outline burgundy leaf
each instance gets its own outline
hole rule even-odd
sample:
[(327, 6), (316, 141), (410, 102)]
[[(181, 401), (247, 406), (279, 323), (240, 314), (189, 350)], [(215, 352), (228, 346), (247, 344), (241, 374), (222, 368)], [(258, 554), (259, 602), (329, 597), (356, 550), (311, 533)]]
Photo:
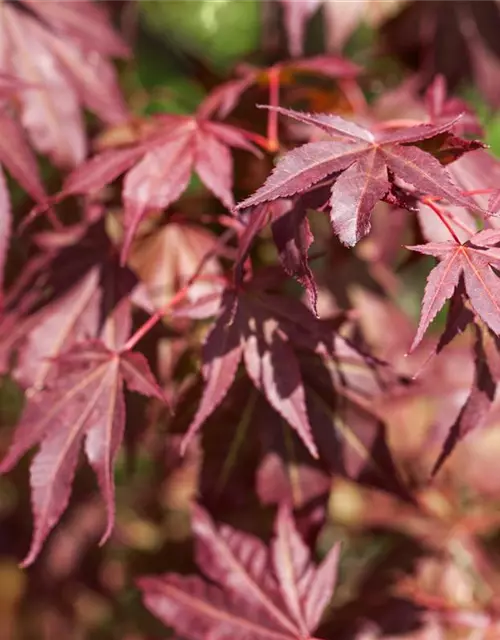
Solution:
[(382, 158), (375, 151), (364, 157), (344, 171), (335, 182), (331, 192), (331, 212), (330, 216), (333, 229), (346, 245), (351, 246), (355, 245), (359, 239), (368, 234), (371, 228), (370, 217), (376, 202), (383, 198), (389, 189), (387, 170)]
[[(259, 321), (262, 323), (258, 330), (253, 330), (245, 340), (244, 355), (246, 370), (257, 388), (263, 392), (271, 405), (291, 426), (295, 428), (313, 457), (319, 456), (313, 440), (305, 403), (305, 395), (299, 367), (293, 350), (289, 345), (285, 337), (279, 330), (278, 324), (268, 319)], [(259, 320), (254, 314), (249, 323), (251, 328), (251, 320)]]
[(32, 152), (27, 143), (21, 126), (4, 112), (0, 111), (0, 162), (7, 170), (19, 183), (22, 187), (35, 201), (40, 202), (44, 201), (47, 197), (38, 172), (37, 164)]
[(500, 280), (491, 267), (500, 265), (500, 253), (494, 246), (499, 240), (497, 232), (483, 231), (476, 234), (463, 244), (451, 242), (431, 243), (409, 247), (413, 250), (439, 258), (440, 262), (432, 271), (429, 276), (423, 301), (420, 322), (411, 350), (415, 349), (421, 340), (430, 323), (444, 304), (452, 296), (462, 277), (465, 285), (465, 292), (474, 310), (495, 333), (500, 334)]
[(290, 0), (282, 0), (284, 15), (284, 20), (287, 33), (290, 53), (292, 56), (297, 57), (302, 54), (304, 41), (306, 24), (309, 18), (318, 8), (323, 0), (304, 0), (297, 2)]
[[(208, 583), (196, 577), (182, 577), (171, 573), (157, 578), (145, 577), (138, 580), (146, 606), (161, 620), (189, 639), (202, 640), (208, 636), (238, 640), (297, 640), (311, 637), (323, 609), (332, 594), (336, 578), (338, 547), (334, 548), (319, 569), (311, 563), (309, 550), (298, 536), (290, 512), (281, 511), (278, 516), (275, 531), (275, 538), (271, 553), (257, 538), (223, 525), (217, 530), (207, 513), (198, 507), (194, 509), (193, 526), (197, 548), (197, 556), (200, 567), (213, 582)], [(315, 602), (315, 609), (309, 606), (308, 586), (316, 596), (318, 588), (322, 590), (319, 602)], [(304, 619), (299, 611), (300, 623), (295, 622), (294, 604), (305, 607)]]
[(174, 626), (182, 636), (191, 640), (204, 640), (215, 633), (220, 640), (289, 640), (295, 636), (275, 626), (262, 611), (255, 614), (255, 608), (226, 593), (216, 586), (206, 583), (196, 576), (182, 576), (174, 574), (167, 574), (159, 578), (145, 577), (136, 581), (144, 596), (144, 603), (151, 612), (167, 626)]
[(150, 150), (137, 165), (127, 173), (123, 186), (123, 196), (125, 204), (124, 223), (126, 231), (122, 251), (122, 262), (124, 263), (138, 225), (149, 209), (156, 210), (167, 207), (178, 198), (187, 187), (191, 174), (193, 159), (187, 138), (180, 138), (159, 148)]
[[(183, 445), (184, 450), (189, 440), (224, 398), (234, 378), (243, 353), (246, 371), (254, 384), (265, 395), (268, 401), (298, 433), (313, 456), (317, 456), (305, 405), (304, 389), (294, 350), (288, 341), (294, 338), (294, 318), (285, 318), (278, 309), (279, 300), (259, 298), (243, 294), (237, 297), (229, 294), (223, 298), (221, 313), (204, 346), (203, 373), (206, 383), (197, 413), (185, 437)], [(295, 335), (299, 341), (302, 330), (297, 327)], [(310, 341), (305, 337), (307, 344), (314, 344), (314, 338)], [(311, 313), (308, 318), (315, 319)], [(308, 310), (304, 307), (305, 316)]]
[[(251, 196), (236, 206), (238, 210), (305, 192), (327, 177), (331, 182), (331, 217), (334, 229), (343, 243), (351, 247), (370, 230), (370, 215), (377, 201), (387, 196), (390, 187), (388, 171), (423, 194), (444, 198), (451, 203), (482, 211), (473, 201), (463, 195), (453, 183), (445, 168), (431, 154), (409, 145), (435, 138), (452, 128), (456, 122), (456, 118), (437, 125), (423, 124), (387, 132), (374, 133), (338, 116), (323, 114), (309, 114), (273, 107), (274, 110), (301, 122), (318, 127), (331, 137), (331, 141), (308, 143), (289, 152), (282, 158), (267, 181)], [(465, 144), (463, 151), (474, 148)]]
[(258, 189), (254, 195), (236, 206), (237, 210), (283, 198), (289, 197), (306, 190), (328, 176), (345, 169), (361, 156), (363, 152), (363, 145), (356, 145), (352, 141), (338, 143), (334, 146), (328, 142), (317, 142), (309, 143), (291, 151), (284, 156), (264, 185)]
[(135, 148), (128, 148), (120, 150), (111, 150), (105, 151), (95, 156), (90, 160), (84, 163), (77, 168), (66, 178), (60, 195), (63, 197), (76, 194), (90, 194), (101, 189), (107, 184), (113, 181), (120, 175), (129, 169), (144, 151), (141, 147)]
[[(458, 442), (474, 429), (480, 429), (486, 421), (496, 394), (498, 375), (500, 371), (498, 364), (498, 341), (494, 339), (476, 326), (476, 333), (474, 349), (475, 359), (475, 372), (473, 384), (468, 397), (458, 416), (451, 427), (441, 452), (432, 470), (432, 475), (436, 474), (450, 455)], [(493, 353), (488, 359), (487, 350)]]
[(317, 627), (324, 609), (332, 597), (335, 588), (340, 549), (340, 544), (335, 545), (320, 566), (316, 567), (311, 563), (310, 552), (297, 532), (290, 510), (285, 506), (280, 506), (275, 525), (275, 538), (272, 548), (272, 558), (281, 593), (289, 611), (299, 625), (304, 634)]
[[(195, 273), (199, 273), (202, 280), (192, 283), (185, 298), (192, 303), (212, 293), (216, 294), (221, 288), (220, 283), (203, 280), (204, 277), (221, 276), (222, 272), (217, 255), (217, 238), (204, 228), (180, 221), (172, 221), (160, 227), (155, 227), (151, 233), (136, 237), (131, 249), (129, 264), (146, 287), (152, 302), (159, 308), (163, 307), (182, 287), (186, 286)], [(197, 271), (202, 261), (204, 265)], [(213, 315), (217, 312), (217, 304)]]
[[(60, 243), (59, 251), (45, 267), (44, 276), (47, 281), (47, 292), (23, 318), (24, 331), (14, 375), (21, 384), (28, 388), (42, 388), (51, 372), (52, 360), (69, 349), (77, 342), (91, 338), (101, 338), (110, 349), (121, 348), (130, 334), (131, 322), (131, 302), (129, 297), (138, 287), (137, 279), (128, 268), (120, 268), (118, 258), (105, 232), (103, 222), (100, 221), (72, 237), (68, 231), (50, 235), (50, 241)], [(45, 242), (50, 242), (46, 235)]]
[(238, 333), (238, 328), (232, 317), (232, 306), (230, 301), (207, 337), (203, 346), (204, 361), (203, 370), (203, 376), (206, 381), (202, 398), (197, 412), (184, 439), (182, 445), (184, 452), (189, 442), (207, 418), (222, 401), (227, 393), (235, 377), (242, 354), (242, 347)]
[(34, 532), (30, 549), (22, 565), (32, 564), (38, 555), (47, 536), (67, 507), (81, 444), (85, 438), (85, 453), (97, 476), (108, 514), (108, 520), (102, 543), (111, 534), (114, 521), (114, 499), (113, 464), (123, 437), (125, 414), (123, 391), (124, 382), (133, 389), (162, 400), (164, 395), (156, 384), (145, 362), (136, 354), (120, 354), (109, 350), (99, 341), (78, 344), (60, 357), (54, 365), (54, 375), (44, 388), (30, 398), (23, 413), (12, 444), (0, 467), (2, 474), (10, 470), (25, 453), (35, 445), (41, 445), (31, 465), (32, 504), (35, 520)]
[(308, 251), (314, 240), (306, 214), (306, 207), (299, 202), (286, 214), (274, 219), (272, 223), (273, 238), (277, 248), (281, 264), (287, 273), (295, 277), (302, 285), (306, 289), (313, 312), (317, 315), (317, 289), (314, 276), (308, 262)]
[[(85, 106), (93, 110), (108, 123), (126, 119), (127, 113), (117, 82), (116, 75), (107, 57), (126, 54), (127, 49), (112, 29), (100, 8), (89, 2), (69, 3), (56, 1), (40, 5), (29, 0), (2, 8), (1, 40), (6, 50), (0, 65), (0, 71), (17, 77), (21, 81), (35, 88), (19, 92), (21, 120), (37, 150), (50, 156), (53, 161), (62, 166), (75, 166), (85, 158), (86, 144), (81, 107)], [(106, 36), (106, 43), (98, 41), (99, 36)]]
[(454, 92), (463, 81), (474, 83), (491, 104), (498, 105), (499, 101), (498, 86), (494, 79), (498, 76), (499, 66), (499, 52), (494, 35), (500, 24), (500, 16), (496, 2), (486, 2), (478, 3), (474, 0), (469, 0), (452, 5), (446, 2), (422, 2), (414, 0), (408, 4), (382, 27), (381, 34), (384, 49), (387, 54), (400, 58), (418, 72), (417, 77), (420, 88), (427, 87), (437, 74), (443, 74), (451, 88)]
[(221, 526), (218, 531), (208, 514), (197, 506), (194, 511), (193, 528), (197, 543), (196, 552), (197, 563), (210, 579), (222, 585), (241, 598), (249, 597), (279, 625), (293, 633), (295, 626), (280, 609), (277, 580), (267, 570), (269, 559), (268, 551), (264, 544), (258, 539), (235, 530), (228, 526)]
[(227, 146), (228, 141), (221, 142), (209, 129), (198, 132), (195, 151), (195, 164), (196, 170), (201, 180), (207, 187), (224, 205), (227, 209), (232, 210), (234, 203), (232, 192), (232, 160), (230, 152)]
[(287, 213), (291, 207), (291, 203), (287, 201), (278, 201), (276, 202), (263, 204), (250, 211), (248, 216), (244, 220), (245, 226), (239, 238), (238, 257), (238, 263), (241, 264), (246, 257), (250, 249), (252, 242), (257, 234), (271, 221), (277, 220)]
[(3, 304), (3, 284), (4, 272), (10, 240), (12, 223), (10, 201), (8, 190), (1, 168), (0, 169), (0, 294)]
[(192, 172), (196, 171), (207, 188), (230, 209), (233, 205), (232, 192), (232, 158), (227, 147), (235, 147), (256, 152), (255, 147), (248, 141), (242, 131), (229, 125), (208, 122), (199, 117), (165, 115), (155, 116), (148, 120), (112, 130), (102, 140), (100, 146), (104, 151), (79, 166), (68, 177), (58, 198), (77, 193), (87, 194), (101, 188), (126, 171), (122, 194), (125, 212), (124, 220), (125, 232), (121, 258), (125, 262), (138, 225), (148, 212), (165, 208), (178, 199), (187, 188)]

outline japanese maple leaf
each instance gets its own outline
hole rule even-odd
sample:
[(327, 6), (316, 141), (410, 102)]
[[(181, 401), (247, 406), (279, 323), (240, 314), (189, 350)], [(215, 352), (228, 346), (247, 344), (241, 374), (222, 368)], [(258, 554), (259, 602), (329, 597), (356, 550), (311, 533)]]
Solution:
[[(37, 244), (49, 257), (48, 263), (42, 265), (38, 273), (39, 285), (33, 283), (17, 303), (17, 307), (23, 309), (22, 316), (16, 320), (22, 331), (15, 344), (10, 346), (17, 354), (14, 376), (23, 387), (34, 389), (42, 388), (51, 374), (54, 359), (80, 341), (90, 339), (101, 339), (110, 349), (122, 347), (130, 332), (132, 299), (139, 286), (137, 279), (131, 270), (119, 265), (118, 256), (105, 231), (103, 220), (90, 225), (78, 225), (74, 228), (68, 227), (64, 231), (45, 233), (37, 238)], [(26, 307), (24, 300), (36, 294), (38, 289), (41, 293)]]
[(451, 427), (441, 452), (433, 468), (433, 474), (437, 473), (460, 440), (473, 430), (481, 428), (485, 423), (495, 398), (498, 381), (500, 377), (499, 341), (492, 336), (488, 335), (488, 331), (475, 325), (475, 342), (474, 346), (475, 366), (474, 379), (467, 399)]
[(387, 0), (381, 3), (370, 0), (351, 0), (347, 3), (343, 0), (280, 0), (283, 7), (285, 26), (287, 32), (290, 54), (294, 56), (302, 56), (307, 22), (318, 9), (323, 5), (324, 17), (327, 33), (328, 49), (340, 50), (360, 23), (368, 20), (373, 27), (377, 26), (387, 15), (393, 13), (404, 0)]
[[(100, 145), (106, 149), (81, 165), (66, 178), (60, 197), (72, 194), (85, 194), (99, 190), (122, 174), (126, 173), (123, 185), (124, 219), (125, 235), (121, 260), (125, 260), (137, 226), (147, 211), (164, 209), (178, 199), (187, 188), (193, 171), (197, 173), (207, 188), (230, 210), (234, 204), (232, 193), (233, 165), (229, 146), (256, 152), (256, 148), (248, 141), (245, 132), (229, 125), (209, 121), (196, 116), (158, 115), (143, 123), (111, 131)], [(105, 148), (117, 146), (121, 148)]]
[(142, 236), (137, 235), (131, 249), (129, 262), (131, 267), (148, 290), (152, 302), (159, 308), (165, 305), (179, 289), (188, 284), (191, 277), (195, 274), (202, 260), (203, 265), (199, 272), (201, 280), (190, 285), (187, 299), (193, 301), (218, 289), (222, 285), (207, 280), (203, 281), (204, 276), (221, 276), (222, 272), (217, 255), (216, 237), (207, 230), (181, 219), (177, 220), (170, 218), (168, 223)]
[[(277, 450), (285, 452), (284, 477), (293, 468), (292, 488), (302, 491), (295, 481), (299, 463), (318, 470), (317, 477), (324, 473), (338, 473), (408, 498), (408, 493), (398, 477), (384, 436), (384, 426), (377, 414), (377, 403), (384, 392), (401, 382), (387, 366), (366, 354), (335, 333), (329, 322), (321, 323), (301, 302), (263, 292), (251, 281), (238, 292), (226, 291), (219, 314), (204, 343), (202, 373), (205, 382), (196, 414), (192, 417), (195, 398), (189, 395), (177, 413), (177, 431), (188, 429), (183, 442), (184, 450), (204, 422), (209, 433), (219, 425), (229, 425), (218, 441), (217, 459), (222, 461), (220, 474), (213, 469), (217, 466), (215, 454), (211, 459), (216, 464), (209, 467), (214, 498), (232, 476), (235, 464), (239, 469), (238, 459), (252, 449), (269, 453), (269, 437), (274, 441), (286, 440)], [(303, 452), (291, 434), (282, 431), (290, 424), (307, 448)], [(250, 444), (261, 429), (266, 445)], [(242, 360), (251, 383), (237, 374)], [(249, 448), (242, 454), (242, 443)], [(290, 459), (290, 450), (298, 451)], [(259, 398), (267, 400), (262, 405)]]
[(485, 230), (477, 233), (464, 243), (452, 242), (433, 242), (422, 245), (415, 245), (407, 248), (438, 258), (440, 262), (429, 275), (422, 304), (420, 322), (411, 349), (415, 349), (422, 339), (430, 323), (447, 300), (451, 298), (456, 288), (463, 282), (465, 293), (474, 311), (496, 335), (500, 335), (500, 279), (493, 269), (500, 267), (500, 250), (497, 246), (500, 242), (500, 232), (496, 230)]
[(500, 13), (498, 3), (494, 0), (479, 2), (472, 0), (450, 3), (446, 0), (433, 1), (425, 0), (414, 0), (382, 27), (381, 33), (387, 53), (398, 56), (411, 67), (418, 67), (420, 80), (424, 85), (429, 83), (437, 73), (443, 73), (453, 91), (465, 80), (472, 80), (490, 102), (496, 105), (500, 103), (499, 83), (500, 65), (500, 47), (496, 35), (500, 26)]
[(8, 472), (27, 451), (38, 444), (40, 448), (31, 465), (32, 504), (35, 522), (31, 546), (22, 566), (28, 566), (36, 559), (47, 536), (67, 507), (81, 446), (84, 440), (85, 454), (97, 477), (107, 510), (107, 524), (102, 543), (110, 536), (114, 522), (114, 493), (113, 464), (122, 440), (125, 423), (125, 402), (123, 392), (124, 383), (132, 391), (163, 400), (163, 394), (156, 383), (145, 358), (140, 353), (110, 351), (100, 341), (89, 341), (76, 345), (57, 359), (53, 366), (53, 374), (42, 389), (29, 398), (17, 427), (12, 445), (0, 465), (0, 473)]
[(86, 154), (86, 137), (82, 111), (82, 105), (94, 112), (106, 123), (116, 123), (127, 118), (127, 110), (119, 89), (114, 69), (108, 57), (127, 55), (127, 47), (114, 32), (101, 8), (87, 0), (79, 2), (23, 0), (15, 3), (5, 2), (0, 3), (0, 39), (3, 49), (0, 72), (12, 75), (38, 88), (20, 93), (21, 121), (37, 151), (48, 155), (57, 165), (74, 166), (82, 162)]
[(183, 443), (184, 450), (190, 440), (225, 397), (235, 378), (239, 364), (243, 360), (247, 372), (255, 387), (263, 393), (271, 405), (298, 433), (313, 456), (317, 458), (317, 450), (312, 438), (305, 402), (305, 395), (300, 370), (293, 346), (293, 341), (305, 341), (310, 345), (315, 342), (314, 327), (309, 334), (300, 326), (315, 318), (301, 305), (287, 304), (287, 300), (251, 291), (238, 293), (228, 290), (223, 297), (218, 317), (203, 345), (203, 376), (206, 382), (198, 410), (188, 430)]
[(138, 582), (146, 607), (163, 622), (188, 640), (205, 640), (208, 636), (223, 640), (290, 640), (311, 639), (323, 612), (335, 589), (340, 548), (336, 543), (318, 567), (311, 560), (311, 552), (298, 534), (292, 515), (287, 507), (280, 507), (275, 521), (274, 538), (268, 549), (258, 538), (225, 525), (216, 528), (207, 513), (195, 506), (193, 518), (197, 563), (210, 582), (199, 577), (168, 574), (158, 577), (151, 576), (139, 578)]
[[(6, 169), (35, 202), (41, 203), (48, 199), (40, 177), (36, 160), (25, 138), (22, 128), (10, 114), (7, 105), (0, 104), (0, 292), (3, 284), (3, 272), (9, 243), (12, 224), (10, 196), (1, 167)], [(9, 91), (14, 88), (9, 81)]]
[(314, 125), (331, 136), (331, 140), (307, 143), (285, 154), (264, 184), (251, 196), (236, 206), (238, 210), (305, 192), (324, 180), (329, 178), (333, 182), (329, 200), (331, 225), (341, 241), (351, 247), (371, 229), (370, 217), (376, 203), (390, 194), (392, 186), (389, 173), (410, 185), (419, 192), (446, 199), (452, 203), (483, 211), (463, 195), (453, 183), (445, 168), (430, 154), (418, 148), (417, 144), (434, 138), (450, 130), (455, 123), (456, 119), (437, 125), (423, 124), (391, 131), (371, 131), (337, 116), (325, 114), (307, 114), (277, 107), (277, 111), (306, 124)]
[(242, 269), (244, 260), (256, 235), (262, 230), (264, 226), (270, 223), (274, 240), (282, 267), (290, 275), (294, 276), (306, 290), (313, 311), (317, 316), (317, 288), (314, 276), (308, 262), (308, 251), (314, 240), (306, 214), (308, 208), (314, 208), (322, 204), (323, 192), (306, 193), (302, 198), (293, 200), (280, 200), (260, 205), (248, 216), (244, 219), (245, 227), (240, 235), (237, 268), (238, 276)]

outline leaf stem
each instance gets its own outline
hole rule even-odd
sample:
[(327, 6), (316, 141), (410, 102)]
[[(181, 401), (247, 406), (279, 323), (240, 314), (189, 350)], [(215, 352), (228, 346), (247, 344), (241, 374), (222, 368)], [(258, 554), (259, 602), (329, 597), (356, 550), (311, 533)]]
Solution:
[(263, 149), (268, 152), (273, 152), (276, 150), (271, 147), (269, 141), (266, 137), (262, 136), (259, 134), (241, 129), (241, 133), (249, 140), (253, 142), (259, 146)]
[(219, 250), (221, 245), (225, 246), (228, 241), (235, 235), (235, 229), (228, 229), (220, 236), (219, 241), (211, 250), (206, 252), (199, 262), (197, 267), (192, 275), (179, 291), (161, 308), (154, 313), (128, 340), (120, 351), (125, 352), (134, 348), (135, 346), (171, 308), (185, 299), (191, 286), (198, 280), (213, 282), (217, 281), (227, 286), (227, 281), (224, 277), (213, 275), (200, 276), (201, 271), (208, 260), (216, 254)]
[(482, 195), (486, 195), (491, 194), (497, 191), (498, 191), (498, 189), (490, 188), (486, 189), (480, 189), (461, 191), (462, 195), (467, 196)]
[(171, 308), (183, 300), (187, 295), (190, 283), (188, 282), (162, 307), (151, 316), (148, 319), (129, 339), (122, 348), (121, 351), (124, 352), (130, 351), (153, 327)]
[(437, 214), (441, 221), (445, 226), (457, 244), (461, 244), (461, 242), (453, 228), (450, 224), (441, 210), (432, 200), (433, 199), (426, 197), (428, 198), (423, 198), (422, 202), (426, 205)]
[[(270, 110), (268, 117), (267, 137), (269, 150), (274, 152), (279, 149), (278, 128), (278, 113), (274, 110)], [(279, 94), (280, 72), (281, 70), (279, 66), (275, 66), (270, 69), (268, 73), (269, 81), (269, 104), (273, 107), (279, 107)]]
[(399, 128), (418, 126), (424, 124), (428, 124), (430, 123), (421, 120), (411, 119), (394, 119), (388, 120), (377, 124), (373, 128), (381, 131), (386, 129)]

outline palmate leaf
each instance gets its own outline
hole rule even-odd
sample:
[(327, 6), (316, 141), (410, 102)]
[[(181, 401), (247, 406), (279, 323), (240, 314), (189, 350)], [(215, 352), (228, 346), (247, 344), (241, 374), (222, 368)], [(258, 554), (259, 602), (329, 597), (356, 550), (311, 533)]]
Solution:
[[(246, 291), (227, 291), (222, 300), (220, 313), (203, 346), (203, 376), (206, 382), (198, 410), (188, 430), (183, 443), (184, 450), (190, 440), (225, 397), (235, 378), (239, 364), (243, 360), (246, 370), (255, 387), (263, 393), (271, 405), (298, 433), (313, 456), (317, 458), (317, 451), (311, 435), (311, 428), (306, 410), (304, 390), (294, 346), (305, 343), (314, 349), (319, 337), (314, 317), (304, 306), (289, 300), (262, 293), (249, 287)], [(303, 330), (312, 321), (312, 328)]]
[(0, 37), (4, 50), (0, 71), (17, 77), (25, 83), (35, 88), (20, 91), (21, 120), (33, 144), (39, 152), (49, 155), (55, 163), (64, 166), (76, 166), (86, 156), (86, 142), (82, 106), (89, 108), (107, 123), (117, 123), (127, 118), (127, 111), (117, 83), (116, 74), (108, 57), (128, 55), (127, 47), (113, 30), (105, 15), (97, 5), (87, 0), (76, 3), (62, 2), (58, 0), (45, 3), (24, 0), (15, 4), (2, 4), (0, 11)]
[(309, 264), (308, 253), (314, 239), (307, 215), (308, 210), (320, 208), (328, 196), (328, 187), (323, 187), (290, 199), (282, 199), (262, 204), (249, 211), (249, 215), (240, 217), (245, 227), (239, 238), (238, 256), (236, 271), (238, 276), (242, 275), (244, 261), (248, 254), (254, 239), (266, 225), (270, 223), (273, 238), (281, 265), (287, 274), (296, 278), (306, 291), (312, 311), (317, 315), (317, 303), (318, 295), (316, 282), (311, 268)]
[(407, 247), (413, 250), (428, 255), (437, 257), (440, 261), (429, 275), (424, 296), (419, 326), (411, 348), (412, 351), (421, 341), (430, 323), (447, 300), (452, 297), (455, 290), (463, 280), (465, 294), (470, 302), (474, 311), (496, 335), (500, 334), (500, 280), (492, 267), (500, 267), (500, 250), (497, 246), (500, 242), (500, 232), (495, 230), (485, 230), (475, 234), (464, 243), (450, 242), (435, 242)]
[(124, 220), (125, 234), (122, 252), (122, 263), (126, 258), (137, 227), (144, 216), (151, 210), (160, 210), (167, 207), (179, 198), (187, 188), (193, 171), (197, 173), (205, 186), (230, 210), (234, 204), (232, 192), (233, 166), (230, 147), (238, 148), (258, 153), (256, 147), (249, 142), (241, 130), (232, 126), (207, 120), (199, 116), (158, 115), (139, 124), (135, 123), (110, 131), (101, 143), (102, 151), (78, 167), (68, 176), (58, 197), (96, 192), (126, 172), (123, 185)]
[[(326, 141), (307, 143), (285, 154), (264, 184), (251, 196), (237, 205), (236, 210), (240, 211), (253, 206), (306, 192), (322, 180), (331, 179), (332, 183), (329, 203), (331, 220), (334, 231), (345, 245), (352, 246), (369, 232), (371, 214), (376, 202), (389, 196), (393, 185), (390, 175), (412, 186), (417, 192), (443, 198), (451, 203), (482, 211), (479, 206), (462, 194), (452, 181), (447, 171), (436, 158), (415, 145), (449, 132), (457, 122), (457, 117), (438, 125), (424, 124), (393, 130), (373, 132), (354, 123), (332, 115), (303, 113), (281, 108), (268, 107), (301, 122), (318, 127), (333, 139)], [(460, 154), (477, 147), (477, 143), (464, 141)]]
[(480, 428), (485, 424), (495, 398), (498, 381), (500, 374), (499, 341), (495, 336), (489, 335), (488, 329), (475, 326), (474, 361), (475, 370), (473, 382), (467, 399), (451, 427), (441, 452), (434, 466), (432, 473), (436, 474), (450, 455), (459, 441), (472, 431)]
[(11, 220), (11, 216), (10, 195), (8, 191), (4, 175), (0, 166), (0, 298), (3, 297), (3, 289), (4, 269), (10, 242), (12, 221)]
[[(136, 237), (131, 249), (129, 264), (146, 288), (154, 305), (160, 308), (166, 304), (178, 290), (187, 284), (203, 260), (203, 266), (199, 272), (199, 276), (221, 276), (221, 269), (217, 255), (217, 238), (207, 230), (200, 226), (196, 226), (181, 218), (177, 221), (171, 219), (167, 224), (155, 228), (149, 233)], [(205, 281), (192, 283), (186, 298), (193, 301), (218, 290), (221, 284)], [(212, 256), (206, 259), (206, 255)]]
[[(7, 252), (9, 246), (12, 223), (10, 197), (3, 173), (2, 168), (3, 166), (36, 203), (43, 203), (47, 198), (46, 192), (40, 177), (35, 157), (28, 145), (21, 126), (9, 115), (6, 108), (0, 105), (0, 292), (3, 284), (3, 273)], [(18, 91), (19, 83), (14, 79), (10, 82), (7, 77), (4, 82), (8, 84), (4, 91)]]
[(24, 330), (12, 347), (17, 349), (17, 361), (13, 372), (16, 379), (24, 388), (41, 389), (51, 374), (52, 361), (79, 341), (90, 339), (101, 339), (110, 349), (122, 347), (129, 334), (132, 320), (131, 313), (132, 307), (131, 298), (139, 287), (138, 279), (128, 268), (120, 267), (117, 252), (105, 232), (103, 219), (95, 223), (77, 225), (58, 232), (46, 232), (37, 236), (36, 243), (48, 260), (38, 272), (38, 277), (42, 282), (39, 293), (30, 304), (29, 300), (38, 290), (33, 285), (21, 298), (17, 305), (25, 310), (18, 322)]
[(31, 546), (22, 566), (28, 566), (36, 559), (47, 536), (67, 507), (82, 441), (85, 441), (85, 454), (97, 477), (107, 510), (107, 526), (102, 538), (102, 543), (110, 536), (114, 522), (114, 493), (113, 464), (122, 441), (125, 422), (124, 384), (132, 391), (163, 400), (163, 395), (155, 380), (144, 357), (138, 353), (110, 351), (100, 341), (89, 341), (75, 345), (57, 359), (52, 368), (53, 375), (43, 388), (29, 398), (15, 433), (13, 442), (0, 466), (0, 473), (8, 472), (28, 450), (37, 445), (41, 446), (31, 465), (32, 506), (35, 522)]
[[(177, 409), (175, 432), (186, 432), (183, 443), (184, 449), (205, 422), (204, 438), (207, 458), (203, 468), (201, 491), (204, 499), (215, 505), (226, 499), (239, 504), (246, 499), (237, 490), (255, 473), (259, 497), (266, 503), (286, 500), (297, 507), (304, 507), (313, 497), (325, 494), (332, 474), (338, 474), (398, 495), (406, 500), (411, 499), (399, 476), (386, 441), (384, 425), (377, 411), (377, 402), (401, 382), (386, 366), (365, 354), (333, 331), (331, 325), (320, 321), (300, 302), (254, 290), (241, 290), (235, 301), (235, 293), (227, 292), (220, 314), (206, 340), (203, 350), (203, 377), (205, 381), (197, 411), (193, 418), (196, 397), (189, 393)], [(238, 372), (241, 361), (251, 382)], [(273, 479), (269, 487), (264, 487), (264, 478)], [(266, 340), (268, 330), (272, 338)]]
[(335, 545), (320, 565), (316, 567), (311, 560), (311, 553), (297, 533), (291, 513), (287, 507), (281, 507), (276, 518), (274, 540), (270, 550), (257, 538), (224, 525), (217, 529), (206, 512), (196, 506), (193, 516), (193, 527), (196, 543), (197, 561), (200, 568), (213, 583), (208, 583), (195, 576), (187, 577), (171, 574), (160, 577), (143, 577), (138, 580), (145, 604), (159, 619), (189, 640), (205, 640), (208, 636), (228, 640), (296, 640), (310, 638), (318, 625), (323, 611), (334, 591), (339, 557), (339, 544)]

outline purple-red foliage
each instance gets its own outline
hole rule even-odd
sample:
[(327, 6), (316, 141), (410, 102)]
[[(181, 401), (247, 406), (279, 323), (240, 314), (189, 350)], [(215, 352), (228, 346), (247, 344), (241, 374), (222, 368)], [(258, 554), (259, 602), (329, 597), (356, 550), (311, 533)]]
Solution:
[[(30, 593), (39, 606), (76, 612), (90, 596), (113, 602), (117, 638), (146, 640), (157, 627), (145, 609), (186, 640), (436, 639), (500, 637), (500, 564), (494, 547), (500, 533), (498, 459), (500, 352), (500, 163), (488, 150), (475, 109), (446, 89), (473, 75), (491, 103), (499, 100), (482, 73), (499, 67), (485, 15), (498, 22), (498, 3), (394, 2), (378, 14), (369, 0), (350, 3), (283, 0), (272, 4), (289, 48), (264, 47), (259, 65), (244, 63), (209, 92), (192, 114), (137, 114), (111, 59), (124, 57), (133, 68), (134, 53), (97, 3), (21, 0), (0, 4), (0, 361), (3, 434), (0, 473), (20, 486), (28, 474), (13, 471), (28, 454), (32, 533), (29, 547), (22, 502), (0, 522), (0, 553), (30, 568)], [(386, 49), (408, 56), (414, 49), (428, 53), (417, 74), (396, 88), (339, 54), (363, 16), (376, 26), (392, 12), (384, 31)], [(462, 73), (436, 52), (446, 22), (466, 50), (467, 67)], [(309, 21), (317, 11), (323, 16), (328, 51), (308, 57), (303, 46)], [(81, 633), (65, 627), (59, 614), (43, 628), (44, 637), (92, 637), (92, 619)], [(85, 569), (91, 574), (79, 605), (71, 604), (72, 592)], [(102, 501), (89, 500), (88, 477), (93, 471)], [(117, 604), (142, 596), (125, 614)], [(51, 166), (43, 181), (39, 157)], [(3, 483), (0, 488), (0, 520), (4, 515)]]

